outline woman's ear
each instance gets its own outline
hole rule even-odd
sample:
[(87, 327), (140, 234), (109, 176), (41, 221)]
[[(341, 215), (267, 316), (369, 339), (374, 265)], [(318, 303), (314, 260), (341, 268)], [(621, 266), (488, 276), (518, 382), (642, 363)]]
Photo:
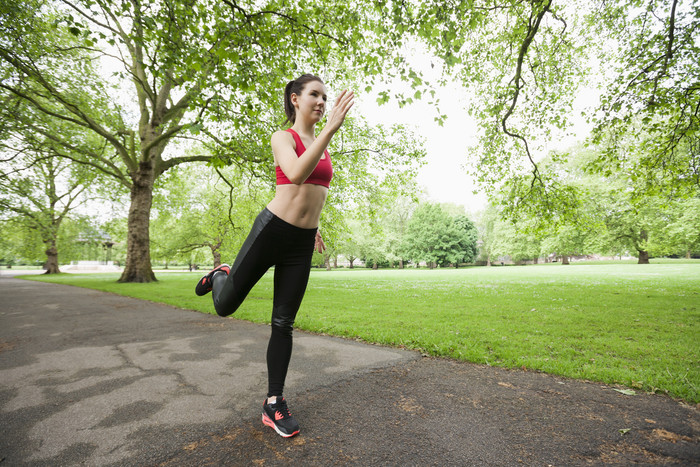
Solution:
[(293, 106), (296, 106), (298, 100), (298, 96), (296, 93), (292, 93), (290, 96), (290, 100)]

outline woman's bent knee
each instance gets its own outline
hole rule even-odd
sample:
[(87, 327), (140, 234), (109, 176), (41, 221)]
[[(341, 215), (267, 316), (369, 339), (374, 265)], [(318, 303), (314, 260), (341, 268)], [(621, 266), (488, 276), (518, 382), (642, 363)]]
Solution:
[(273, 314), (271, 321), (272, 330), (277, 332), (285, 336), (291, 336), (293, 330), (294, 318), (286, 316), (276, 316)]
[(223, 274), (218, 274), (213, 277), (212, 284), (212, 296), (216, 313), (220, 316), (224, 317), (232, 314), (240, 307), (242, 300), (236, 296), (231, 285), (227, 285), (228, 277)]
[(222, 317), (230, 316), (239, 308), (242, 303), (243, 302), (239, 300), (233, 301), (230, 300), (226, 301), (219, 299), (222, 297), (214, 297), (214, 306), (217, 314)]

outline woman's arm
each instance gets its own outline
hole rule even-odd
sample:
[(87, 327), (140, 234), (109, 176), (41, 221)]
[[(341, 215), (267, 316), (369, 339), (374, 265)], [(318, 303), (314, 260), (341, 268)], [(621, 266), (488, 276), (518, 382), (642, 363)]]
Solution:
[[(271, 143), (274, 156), (277, 163), (290, 181), (294, 184), (299, 185), (303, 184), (313, 171), (321, 158), (328, 143), (324, 145), (319, 136), (306, 150), (301, 156), (297, 157), (294, 139), (290, 133), (285, 131), (277, 131), (272, 136)], [(326, 139), (329, 143), (330, 138)]]
[(271, 144), (275, 160), (289, 180), (294, 184), (301, 185), (310, 175), (317, 165), (333, 136), (343, 123), (348, 110), (352, 107), (354, 93), (343, 91), (336, 100), (336, 104), (329, 114), (326, 126), (322, 130), (311, 145), (307, 147), (303, 154), (297, 157), (292, 136), (289, 132), (283, 131), (276, 132), (272, 135)]

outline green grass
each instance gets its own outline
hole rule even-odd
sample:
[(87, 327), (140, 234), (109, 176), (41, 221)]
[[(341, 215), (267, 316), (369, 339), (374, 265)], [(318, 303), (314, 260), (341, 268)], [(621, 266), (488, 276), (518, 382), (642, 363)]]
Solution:
[[(504, 367), (532, 369), (569, 377), (622, 385), (651, 392), (661, 392), (695, 403), (700, 402), (700, 262), (678, 262), (645, 265), (627, 264), (584, 264), (427, 270), (360, 270), (312, 271), (309, 287), (296, 323), (297, 328), (387, 345), (416, 349), (427, 354)], [(192, 290), (201, 273), (159, 273), (159, 282), (151, 284), (118, 284), (116, 274), (33, 276), (27, 278), (87, 287), (174, 305), (178, 307), (214, 313), (210, 297), (196, 297)], [(253, 290), (235, 317), (256, 322), (269, 322), (272, 297), (272, 273), (268, 273)]]

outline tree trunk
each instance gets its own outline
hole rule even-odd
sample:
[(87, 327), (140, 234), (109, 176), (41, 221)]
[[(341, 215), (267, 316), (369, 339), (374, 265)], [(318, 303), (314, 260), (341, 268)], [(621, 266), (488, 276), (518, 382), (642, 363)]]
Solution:
[[(637, 248), (639, 254), (638, 259), (638, 264), (649, 264), (649, 256), (648, 251), (643, 249)], [(646, 230), (642, 229), (640, 233), (640, 239), (642, 240), (641, 245), (645, 245), (648, 238), (648, 234)]]
[(404, 263), (403, 259), (400, 259), (399, 261), (398, 268), (400, 269), (404, 269)]
[(638, 258), (638, 264), (649, 264), (649, 255), (648, 251), (644, 250), (638, 250), (639, 255)]
[(569, 259), (568, 255), (562, 255), (562, 265), (569, 265)]
[(691, 252), (689, 248), (686, 252), (686, 254), (685, 258), (687, 259), (691, 259)]
[(372, 269), (374, 270), (378, 269), (378, 265), (376, 261), (374, 262), (373, 263)]
[(490, 266), (492, 265), (491, 262), (491, 255), (489, 254), (488, 253), (487, 258), (486, 266)]
[(331, 255), (324, 255), (324, 260), (325, 266), (327, 271), (331, 271), (330, 256)]
[(338, 267), (338, 257), (339, 256), (335, 255), (333, 257), (333, 266), (336, 270)]
[(214, 268), (215, 268), (221, 265), (221, 254), (219, 250), (217, 249), (212, 249), (212, 253), (214, 261)]
[(538, 257), (534, 257), (533, 260), (533, 264), (538, 264), (539, 257), (538, 259)]
[(354, 268), (354, 265), (353, 264), (355, 259), (353, 258), (349, 258), (349, 264), (350, 262), (349, 268), (352, 269)]
[(55, 274), (60, 273), (58, 262), (58, 253), (54, 238), (47, 243), (47, 248), (45, 252), (47, 256), (47, 260), (45, 264), (46, 274)]
[(137, 282), (142, 283), (156, 281), (151, 265), (150, 250), (149, 224), (153, 193), (154, 170), (151, 162), (141, 162), (138, 173), (133, 178), (133, 184), (131, 190), (131, 202), (128, 219), (127, 254), (125, 268), (118, 282)]

